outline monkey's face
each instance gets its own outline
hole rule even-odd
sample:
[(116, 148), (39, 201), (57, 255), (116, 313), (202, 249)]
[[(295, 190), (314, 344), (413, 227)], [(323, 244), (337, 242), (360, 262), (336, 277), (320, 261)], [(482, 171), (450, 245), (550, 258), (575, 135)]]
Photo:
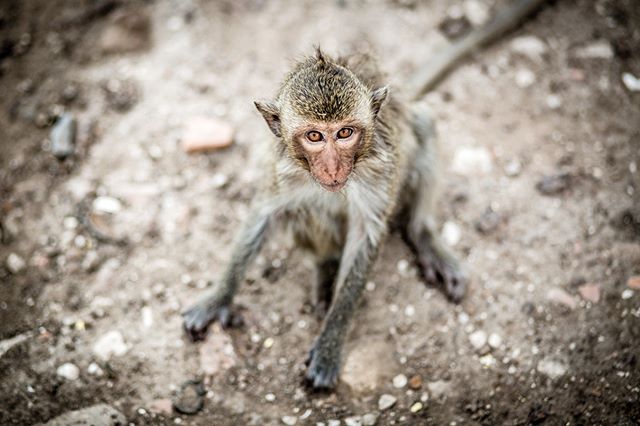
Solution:
[(295, 132), (293, 136), (297, 157), (302, 158), (307, 162), (309, 171), (315, 180), (325, 189), (332, 192), (340, 191), (345, 185), (353, 169), (356, 154), (362, 145), (363, 130), (357, 123), (348, 121), (333, 123), (317, 123), (303, 127)]

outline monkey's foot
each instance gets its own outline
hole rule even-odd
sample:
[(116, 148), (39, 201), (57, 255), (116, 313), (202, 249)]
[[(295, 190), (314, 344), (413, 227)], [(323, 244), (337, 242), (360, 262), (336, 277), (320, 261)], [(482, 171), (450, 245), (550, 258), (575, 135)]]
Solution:
[(311, 350), (308, 358), (306, 362), (307, 366), (307, 370), (305, 376), (305, 382), (315, 390), (329, 390), (335, 387), (337, 382), (340, 369), (340, 360), (339, 351), (336, 351), (336, 345), (331, 346), (327, 345), (322, 345), (317, 342)]
[(444, 293), (453, 303), (459, 303), (462, 299), (466, 292), (467, 284), (467, 278), (465, 273), (456, 261), (446, 260), (440, 256), (428, 255), (420, 255), (419, 261), (424, 277), (427, 282), (441, 286)]
[(196, 304), (191, 307), (182, 313), (183, 321), (183, 327), (192, 341), (204, 340), (207, 330), (209, 324), (217, 320), (224, 328), (232, 327), (241, 325), (243, 321), (241, 316), (236, 312), (232, 312), (231, 308), (225, 305), (217, 307), (214, 307), (202, 304)]

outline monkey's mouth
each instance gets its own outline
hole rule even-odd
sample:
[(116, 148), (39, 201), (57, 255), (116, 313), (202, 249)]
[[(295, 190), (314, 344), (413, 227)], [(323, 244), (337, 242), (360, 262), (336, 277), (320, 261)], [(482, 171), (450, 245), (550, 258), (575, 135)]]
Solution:
[(331, 192), (336, 192), (340, 190), (346, 185), (347, 181), (345, 180), (346, 181), (335, 183), (329, 184), (321, 183), (323, 182), (318, 182), (323, 188)]

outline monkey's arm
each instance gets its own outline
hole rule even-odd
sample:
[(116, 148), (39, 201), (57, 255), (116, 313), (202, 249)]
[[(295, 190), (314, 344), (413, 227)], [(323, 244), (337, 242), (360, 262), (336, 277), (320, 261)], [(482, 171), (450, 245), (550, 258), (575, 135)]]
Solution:
[(247, 268), (262, 247), (267, 231), (275, 213), (275, 208), (267, 203), (253, 209), (245, 223), (243, 229), (235, 243), (230, 262), (221, 281), (217, 282), (214, 288), (201, 297), (195, 304), (182, 313), (185, 329), (193, 340), (199, 340), (203, 338), (208, 325), (216, 319), (224, 326), (229, 326), (234, 322), (230, 307), (239, 284), (243, 279)]
[(325, 388), (331, 388), (336, 384), (340, 368), (340, 360), (343, 343), (351, 319), (356, 308), (365, 285), (368, 273), (377, 255), (378, 249), (377, 239), (373, 240), (364, 236), (357, 235), (349, 235), (341, 263), (337, 289), (332, 306), (326, 317), (322, 332), (316, 341), (309, 355), (306, 377), (307, 382), (316, 389)]
[(413, 100), (417, 100), (436, 86), (457, 63), (476, 49), (492, 42), (505, 33), (513, 29), (547, 0), (515, 0), (507, 6), (483, 27), (475, 29), (453, 44), (429, 59), (427, 63), (421, 67), (408, 82), (408, 93), (413, 96)]

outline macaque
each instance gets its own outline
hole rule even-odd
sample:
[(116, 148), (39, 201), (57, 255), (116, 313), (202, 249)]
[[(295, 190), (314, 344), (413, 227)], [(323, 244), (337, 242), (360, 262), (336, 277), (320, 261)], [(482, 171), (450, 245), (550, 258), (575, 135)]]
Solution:
[[(385, 78), (372, 58), (363, 54), (332, 58), (318, 48), (314, 54), (298, 62), (286, 76), (274, 101), (254, 103), (274, 136), (270, 174), (272, 184), (262, 200), (254, 205), (235, 243), (230, 262), (223, 277), (196, 303), (183, 313), (185, 329), (193, 339), (202, 338), (212, 320), (227, 326), (234, 324), (233, 298), (249, 264), (255, 257), (270, 234), (286, 228), (293, 236), (298, 246), (313, 254), (317, 268), (317, 311), (324, 314), (323, 327), (309, 354), (305, 379), (314, 390), (335, 387), (339, 374), (343, 343), (369, 274), (392, 222), (396, 222), (416, 255), (417, 263), (426, 281), (437, 284), (451, 301), (459, 302), (465, 294), (468, 278), (455, 254), (441, 239), (437, 231), (435, 216), (435, 196), (440, 166), (434, 123), (425, 105), (408, 101), (386, 85)], [(511, 28), (540, 4), (541, 0), (518, 0), (486, 26), (474, 31), (449, 49), (430, 69), (423, 69), (410, 84), (415, 95), (428, 87), (456, 62), (475, 48)]]

